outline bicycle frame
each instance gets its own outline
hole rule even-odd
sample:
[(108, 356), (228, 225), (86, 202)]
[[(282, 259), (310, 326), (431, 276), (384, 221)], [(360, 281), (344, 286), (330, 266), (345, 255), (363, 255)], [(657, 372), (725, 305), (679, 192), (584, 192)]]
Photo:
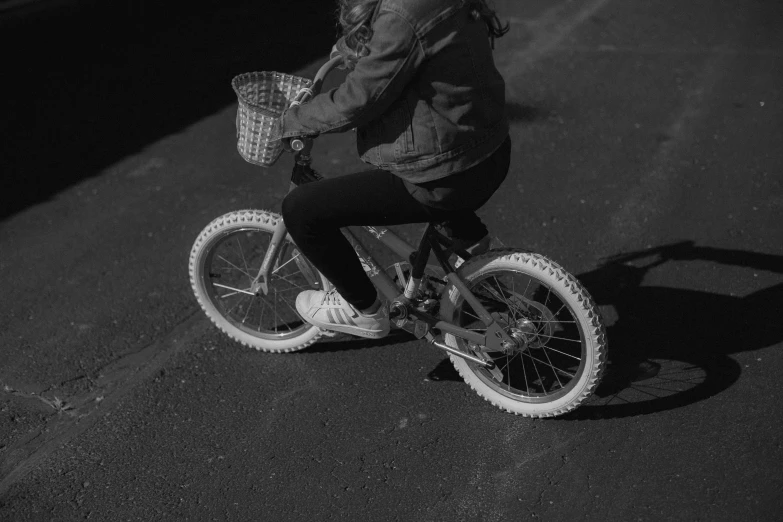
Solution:
[[(420, 339), (425, 337), (430, 344), (489, 369), (495, 368), (494, 362), (476, 357), (437, 341), (432, 332), (433, 329), (456, 336), (481, 347), (487, 351), (504, 352), (518, 344), (495, 321), (491, 315), (457, 275), (448, 258), (452, 251), (442, 247), (450, 245), (448, 239), (438, 233), (430, 222), (425, 229), (417, 249), (413, 247), (390, 230), (384, 227), (366, 226), (362, 228), (402, 259), (411, 262), (411, 275), (406, 282), (400, 262), (393, 265), (404, 288), (402, 293), (391, 277), (379, 265), (356, 235), (349, 228), (342, 230), (353, 246), (367, 275), (379, 292), (391, 302), (390, 316), (398, 328), (405, 329)], [(485, 333), (471, 331), (433, 316), (422, 310), (414, 307), (414, 299), (420, 287), (430, 255), (434, 254), (441, 267), (429, 266), (437, 272), (438, 276), (452, 284), (470, 305), (487, 328)], [(272, 238), (261, 267), (253, 282), (251, 291), (268, 293), (267, 281), (276, 264), (287, 234), (285, 223), (281, 219), (276, 226)], [(291, 190), (300, 184), (319, 181), (323, 178), (310, 167), (312, 139), (297, 139), (291, 141), (291, 147), (296, 151), (295, 162), (291, 178)], [(303, 91), (294, 103), (301, 103), (319, 92), (326, 74), (340, 63), (341, 58), (334, 58), (321, 67), (315, 77), (312, 87)], [(310, 283), (317, 285), (318, 277), (303, 270)]]
[[(488, 351), (505, 351), (517, 345), (497, 323), (456, 273), (448, 258), (451, 253), (448, 239), (436, 230), (431, 222), (426, 227), (416, 249), (388, 228), (376, 226), (350, 227), (341, 230), (352, 245), (367, 275), (381, 294), (390, 301), (390, 317), (398, 328), (404, 329), (418, 338), (426, 338), (429, 343), (437, 347), (491, 369), (495, 363), (471, 355), (437, 341), (431, 330), (448, 333), (479, 346)], [(429, 314), (423, 310), (416, 308), (414, 299), (418, 292), (427, 267), (441, 279), (452, 284), (470, 305), (487, 328), (485, 333), (471, 331)], [(403, 260), (410, 262), (411, 270), (407, 281), (400, 262), (392, 264), (404, 289), (402, 293), (396, 283), (377, 262), (354, 232), (358, 228), (363, 229)], [(287, 233), (285, 224), (281, 219), (275, 227), (272, 239), (260, 269), (253, 282), (251, 291), (267, 293), (267, 280), (276, 265)], [(309, 145), (297, 153), (291, 179), (291, 190), (301, 184), (319, 181), (323, 178), (310, 167)], [(307, 270), (302, 270), (310, 283), (317, 287), (319, 278)], [(434, 254), (440, 266), (428, 264), (430, 254)]]

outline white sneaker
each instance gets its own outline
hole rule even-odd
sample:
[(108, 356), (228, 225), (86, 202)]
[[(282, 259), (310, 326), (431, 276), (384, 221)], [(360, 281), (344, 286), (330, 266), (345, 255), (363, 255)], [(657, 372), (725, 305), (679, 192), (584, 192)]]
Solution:
[(336, 290), (325, 291), (305, 290), (298, 295), (296, 301), (296, 307), (301, 316), (309, 323), (327, 330), (336, 331), (369, 338), (381, 338), (389, 334), (390, 326), (386, 305), (382, 305), (380, 309), (373, 314), (363, 314), (342, 298)]

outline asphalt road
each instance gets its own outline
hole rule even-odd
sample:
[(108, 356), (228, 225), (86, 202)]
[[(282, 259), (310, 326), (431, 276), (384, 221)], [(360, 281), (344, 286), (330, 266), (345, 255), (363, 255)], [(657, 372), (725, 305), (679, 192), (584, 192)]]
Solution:
[[(174, 1), (168, 11), (144, 2), (101, 3), (75, 0), (72, 5), (0, 16), (3, 49), (12, 49), (3, 79), (0, 234), (0, 519), (5, 520), (614, 520), (774, 520), (783, 494), (780, 389), (775, 383), (783, 363), (783, 187), (783, 7), (775, 0), (671, 0), (495, 1), (513, 31), (497, 43), (496, 59), (507, 80), (513, 142), (512, 174), (480, 214), (503, 243), (543, 252), (577, 275), (596, 298), (609, 325), (611, 369), (592, 401), (559, 419), (533, 420), (502, 413), (472, 393), (439, 351), (400, 335), (377, 341), (343, 339), (284, 356), (248, 351), (220, 334), (201, 313), (188, 285), (187, 260), (192, 241), (211, 218), (239, 208), (278, 209), (287, 189), (290, 157), (265, 170), (245, 163), (236, 153), (231, 76), (251, 70), (280, 70), (309, 75), (323, 61), (334, 37), (330, 6), (291, 0), (270, 10), (253, 2), (228, 1), (206, 14)], [(328, 177), (361, 168), (349, 135), (321, 138), (315, 162)], [(400, 232), (413, 238), (419, 227), (408, 226)]]

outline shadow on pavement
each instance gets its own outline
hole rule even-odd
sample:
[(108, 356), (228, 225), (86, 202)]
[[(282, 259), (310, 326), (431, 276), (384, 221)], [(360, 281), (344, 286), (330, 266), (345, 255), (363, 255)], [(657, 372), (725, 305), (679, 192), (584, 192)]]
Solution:
[[(626, 417), (674, 409), (700, 401), (724, 391), (740, 378), (741, 368), (729, 355), (764, 348), (783, 341), (783, 324), (779, 316), (783, 303), (783, 284), (764, 289), (743, 297), (737, 297), (675, 288), (640, 286), (648, 270), (670, 262), (697, 260), (779, 273), (783, 273), (783, 256), (697, 246), (688, 241), (615, 256), (595, 270), (578, 276), (601, 308), (614, 311), (615, 317), (608, 318), (609, 368), (594, 396), (579, 408), (560, 419), (569, 420)], [(434, 381), (462, 381), (446, 357), (427, 376)]]
[(529, 123), (549, 118), (552, 113), (550, 110), (539, 107), (535, 107), (514, 102), (508, 102), (506, 105), (506, 114), (510, 122), (515, 123)]
[(589, 290), (599, 305), (611, 305), (616, 311), (617, 321), (608, 328), (610, 366), (593, 399), (565, 418), (578, 419), (632, 416), (673, 409), (700, 401), (721, 392), (738, 380), (742, 368), (728, 355), (765, 348), (783, 341), (783, 324), (778, 316), (783, 304), (783, 285), (777, 285), (740, 297), (667, 287), (641, 286), (645, 274), (651, 269), (670, 262), (696, 260), (783, 273), (783, 256), (697, 246), (687, 241), (615, 256), (596, 270), (578, 276)]
[(0, 220), (45, 200), (69, 186), (99, 173), (103, 168), (235, 102), (230, 82), (233, 75), (254, 70), (277, 70), (289, 73), (327, 53), (337, 32), (333, 22), (334, 2), (233, 0), (206, 4), (176, 0), (162, 3), (145, 0), (121, 0), (117, 2), (99, 2), (95, 0), (74, 0), (44, 3), (32, 12), (0, 12), (0, 45), (3, 50), (3, 96), (0, 100), (0, 156), (2, 160), (2, 200), (0, 204)]
[(355, 350), (375, 348), (380, 348), (386, 346), (396, 345), (415, 340), (412, 336), (401, 330), (392, 330), (386, 337), (379, 339), (365, 339), (345, 334), (339, 334), (333, 339), (327, 339), (321, 340), (315, 344), (308, 347), (303, 353), (317, 353), (340, 352), (350, 350)]

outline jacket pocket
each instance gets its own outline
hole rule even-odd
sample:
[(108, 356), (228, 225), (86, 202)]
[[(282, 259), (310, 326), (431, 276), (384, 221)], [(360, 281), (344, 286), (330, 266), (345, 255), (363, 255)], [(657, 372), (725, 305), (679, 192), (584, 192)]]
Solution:
[(413, 153), (416, 151), (412, 124), (412, 118), (408, 103), (405, 99), (401, 99), (393, 105), (393, 110), (390, 116), (390, 129), (391, 133), (394, 138), (394, 151), (395, 159), (399, 160)]

